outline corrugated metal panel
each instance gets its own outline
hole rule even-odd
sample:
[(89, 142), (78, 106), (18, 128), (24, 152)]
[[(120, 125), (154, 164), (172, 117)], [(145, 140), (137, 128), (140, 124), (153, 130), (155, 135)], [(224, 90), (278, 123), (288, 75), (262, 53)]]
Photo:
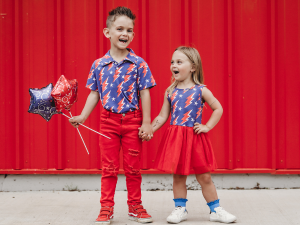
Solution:
[[(78, 174), (85, 170), (96, 171), (101, 168), (98, 135), (81, 127), (80, 129), (91, 154), (87, 155), (75, 129), (70, 126), (66, 118), (56, 114), (48, 123), (39, 116), (27, 113), (29, 105), (29, 88), (41, 88), (50, 83), (55, 84), (59, 76), (63, 74), (70, 79), (76, 78), (79, 83), (79, 99), (72, 109), (73, 115), (80, 114), (89, 91), (84, 88), (89, 70), (93, 61), (106, 53), (110, 45), (102, 33), (108, 11), (119, 5), (130, 7), (137, 16), (134, 41), (131, 45), (135, 52), (147, 61), (157, 82), (158, 86), (151, 90), (152, 102), (152, 119), (159, 113), (163, 100), (163, 94), (170, 81), (169, 63), (174, 49), (180, 45), (192, 45), (198, 49), (203, 61), (206, 83), (224, 107), (224, 115), (217, 127), (210, 132), (217, 160), (222, 173), (226, 173), (226, 169), (233, 169), (238, 172), (251, 171), (262, 173), (270, 171), (276, 173), (275, 169), (280, 169), (278, 173), (284, 173), (284, 169), (293, 169), (289, 173), (299, 173), (300, 165), (299, 139), (300, 107), (299, 97), (300, 51), (300, 1), (236, 0), (219, 1), (195, 0), (186, 1), (182, 0), (132, 0), (128, 1), (62, 0), (49, 1), (45, 0), (0, 0), (0, 45), (1, 49), (0, 62), (0, 97), (2, 125), (0, 131), (1, 148), (0, 153), (0, 173), (15, 173), (12, 169), (31, 173), (35, 170), (55, 171), (65, 169), (79, 169)], [(152, 168), (162, 135), (167, 126), (164, 126), (149, 143), (144, 143), (142, 169)], [(87, 126), (98, 129), (101, 108), (97, 107), (86, 122)], [(211, 110), (204, 110), (204, 121), (208, 120)]]

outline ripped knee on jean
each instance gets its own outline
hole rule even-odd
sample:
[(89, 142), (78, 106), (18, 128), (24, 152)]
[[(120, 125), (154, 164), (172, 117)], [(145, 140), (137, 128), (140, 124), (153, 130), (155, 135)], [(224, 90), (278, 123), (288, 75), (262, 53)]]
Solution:
[(135, 175), (140, 175), (140, 169), (135, 169), (131, 166), (128, 166), (130, 170), (129, 171), (130, 174)]
[(111, 176), (117, 176), (118, 172), (117, 166), (116, 168), (113, 161), (108, 162), (110, 163), (107, 167), (103, 167), (103, 170), (107, 171)]
[(128, 148), (129, 154), (130, 155), (135, 157), (139, 155), (140, 151), (139, 150), (129, 149)]

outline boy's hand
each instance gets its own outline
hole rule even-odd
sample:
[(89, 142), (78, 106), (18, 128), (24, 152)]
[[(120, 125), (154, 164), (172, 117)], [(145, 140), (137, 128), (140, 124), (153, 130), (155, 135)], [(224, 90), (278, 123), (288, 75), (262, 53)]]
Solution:
[(150, 141), (153, 137), (153, 135), (148, 135), (145, 133), (144, 132), (140, 138), (142, 139), (142, 142), (146, 141)]
[(139, 138), (141, 138), (144, 140), (142, 141), (149, 139), (149, 140), (153, 137), (153, 133), (152, 126), (151, 124), (145, 124), (143, 123), (141, 127), (139, 129)]
[(210, 130), (208, 126), (201, 124), (200, 124), (197, 122), (195, 123), (193, 128), (195, 133), (198, 134), (200, 134), (202, 131), (202, 133), (206, 133)]
[(84, 123), (85, 121), (84, 117), (80, 115), (81, 116), (75, 116), (70, 119), (69, 120), (69, 121), (73, 127), (78, 128), (79, 124), (80, 123)]

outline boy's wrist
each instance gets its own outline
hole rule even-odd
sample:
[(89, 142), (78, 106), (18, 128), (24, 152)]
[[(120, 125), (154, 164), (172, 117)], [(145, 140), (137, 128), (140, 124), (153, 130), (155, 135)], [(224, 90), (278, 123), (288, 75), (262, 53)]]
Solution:
[(142, 124), (145, 125), (151, 125), (151, 120), (150, 119), (146, 119), (144, 120), (143, 120)]

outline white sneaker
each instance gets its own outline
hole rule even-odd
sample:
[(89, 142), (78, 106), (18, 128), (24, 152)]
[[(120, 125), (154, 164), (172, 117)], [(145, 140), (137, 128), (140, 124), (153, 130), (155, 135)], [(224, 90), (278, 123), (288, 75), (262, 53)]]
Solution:
[(167, 222), (170, 223), (180, 223), (182, 221), (187, 220), (187, 216), (188, 212), (187, 213), (186, 207), (182, 207), (178, 206), (180, 207), (176, 207), (172, 212), (167, 218)]
[(214, 209), (217, 212), (211, 212), (210, 217), (210, 221), (214, 222), (231, 223), (237, 220), (236, 216), (233, 215), (224, 210), (223, 208), (219, 206), (220, 207), (218, 207)]

